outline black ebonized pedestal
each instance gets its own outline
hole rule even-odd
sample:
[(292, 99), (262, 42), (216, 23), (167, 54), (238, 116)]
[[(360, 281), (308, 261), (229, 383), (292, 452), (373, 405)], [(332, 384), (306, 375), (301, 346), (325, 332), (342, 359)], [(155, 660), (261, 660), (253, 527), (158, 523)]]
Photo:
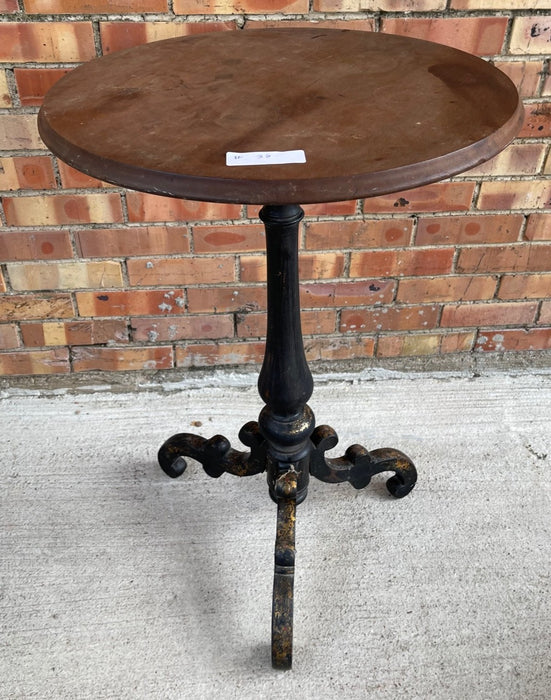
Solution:
[(270, 496), (277, 504), (277, 522), (272, 620), (272, 662), (274, 667), (286, 669), (292, 665), (293, 600), (296, 506), (306, 498), (310, 475), (325, 482), (335, 483), (348, 481), (357, 489), (367, 486), (373, 475), (387, 471), (395, 473), (387, 482), (388, 491), (398, 499), (406, 495), (414, 488), (417, 477), (415, 467), (409, 458), (398, 450), (386, 448), (369, 451), (359, 445), (350, 446), (342, 458), (327, 458), (324, 453), (337, 445), (338, 439), (334, 429), (324, 425), (315, 428), (314, 414), (307, 404), (313, 390), (313, 380), (304, 354), (300, 315), (298, 263), (298, 228), (304, 213), (299, 205), (269, 205), (262, 208), (260, 216), (265, 225), (268, 269), (267, 294), (268, 322), (265, 355), (258, 382), (259, 394), (265, 403), (257, 422), (250, 422), (242, 427), (238, 437), (250, 450), (243, 452), (231, 448), (228, 440), (219, 434), (209, 439), (186, 433), (177, 434), (167, 440), (159, 450), (159, 462), (164, 472), (175, 479), (186, 470), (185, 456), (200, 461), (208, 475), (217, 478), (225, 472), (239, 476), (248, 476), (266, 471)]

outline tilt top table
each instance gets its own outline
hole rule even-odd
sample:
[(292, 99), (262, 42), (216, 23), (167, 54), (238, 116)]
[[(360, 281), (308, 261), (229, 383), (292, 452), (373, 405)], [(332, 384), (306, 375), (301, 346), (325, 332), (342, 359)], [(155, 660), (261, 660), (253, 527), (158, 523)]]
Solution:
[(300, 204), (345, 200), (385, 194), (433, 182), (468, 169), (496, 155), (518, 132), (524, 115), (516, 89), (506, 76), (485, 61), (445, 46), (399, 36), (343, 30), (279, 28), (205, 34), (152, 43), (93, 60), (67, 75), (50, 90), (37, 118), (43, 141), (57, 156), (80, 171), (115, 184), (155, 194), (206, 201), (264, 205), (259, 214), (266, 228), (268, 322), (265, 355), (257, 386), (265, 405), (257, 421), (245, 424), (238, 435), (249, 451), (237, 451), (220, 434), (208, 439), (184, 432), (168, 439), (159, 451), (159, 464), (170, 477), (180, 476), (186, 468), (186, 456), (198, 460), (210, 476), (267, 474), (270, 497), (278, 504), (272, 620), (272, 663), (279, 668), (291, 667), (296, 506), (306, 497), (310, 475), (330, 483), (348, 481), (357, 489), (365, 487), (375, 473), (392, 472), (386, 486), (394, 497), (404, 497), (416, 483), (416, 468), (407, 456), (391, 447), (369, 451), (358, 445), (350, 446), (342, 458), (327, 458), (325, 452), (337, 444), (336, 432), (328, 426), (317, 426), (308, 403), (314, 384), (304, 354), (300, 318), (298, 266), (298, 230), (303, 214)]

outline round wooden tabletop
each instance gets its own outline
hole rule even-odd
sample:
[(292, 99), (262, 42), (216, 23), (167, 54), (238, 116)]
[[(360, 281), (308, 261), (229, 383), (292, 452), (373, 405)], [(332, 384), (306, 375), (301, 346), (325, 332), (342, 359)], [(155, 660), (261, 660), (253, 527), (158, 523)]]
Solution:
[[(39, 131), (45, 143), (57, 156), (79, 170), (106, 181), (133, 189), (170, 196), (208, 201), (268, 204), (312, 203), (374, 196), (433, 182), (468, 169), (492, 157), (508, 144), (520, 128), (524, 112), (515, 87), (503, 73), (479, 58), (439, 44), (389, 34), (313, 28), (280, 28), (204, 34), (161, 41), (114, 53), (82, 65), (60, 80), (49, 92), (39, 113)], [(226, 165), (226, 153), (289, 151), (304, 150), (306, 163)]]

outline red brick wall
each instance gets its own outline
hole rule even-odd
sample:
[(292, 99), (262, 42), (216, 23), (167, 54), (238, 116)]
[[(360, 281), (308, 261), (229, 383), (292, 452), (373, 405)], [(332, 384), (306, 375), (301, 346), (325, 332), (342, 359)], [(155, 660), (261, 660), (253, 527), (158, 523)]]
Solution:
[(375, 199), (305, 207), (301, 254), (303, 322), (309, 360), (541, 349), (551, 348), (551, 79), (547, 71), (551, 38), (551, 1), (511, 0), (216, 0), (0, 0), (0, 374), (68, 373), (89, 370), (134, 370), (252, 363), (262, 359), (265, 310), (263, 239), (256, 208), (181, 201), (121, 190), (78, 173), (51, 156), (37, 136), (36, 113), (47, 88), (78, 63), (124, 47), (181, 34), (210, 31), (238, 31), (285, 22), (400, 33), (446, 43), (490, 59), (514, 80), (526, 101), (526, 121), (519, 139), (490, 163), (446, 182)]

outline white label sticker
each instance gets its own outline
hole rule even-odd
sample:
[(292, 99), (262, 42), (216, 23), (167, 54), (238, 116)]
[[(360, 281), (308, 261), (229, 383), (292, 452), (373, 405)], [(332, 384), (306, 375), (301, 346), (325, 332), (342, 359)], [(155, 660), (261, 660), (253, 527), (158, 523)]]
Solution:
[(268, 165), (273, 164), (305, 163), (306, 159), (304, 150), (291, 150), (287, 151), (273, 151), (251, 152), (226, 152), (226, 166), (232, 166)]

